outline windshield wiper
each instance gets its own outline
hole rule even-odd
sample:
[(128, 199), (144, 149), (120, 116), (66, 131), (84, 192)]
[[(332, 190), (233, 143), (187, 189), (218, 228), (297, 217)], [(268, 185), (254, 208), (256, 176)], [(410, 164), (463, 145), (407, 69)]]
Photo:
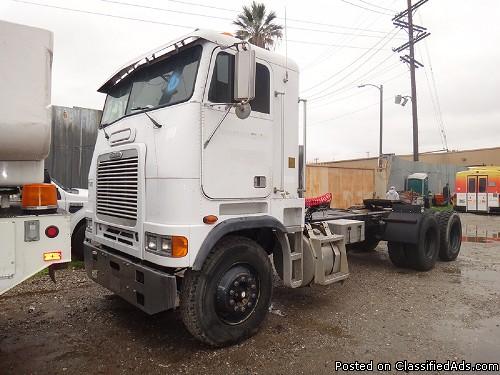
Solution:
[(132, 108), (131, 107), (131, 111), (147, 110), (150, 109), (155, 108), (151, 105), (146, 105), (148, 106), (140, 106)]
[(163, 126), (159, 123), (154, 119), (146, 112), (143, 113), (150, 119), (150, 120), (156, 128), (160, 128)]

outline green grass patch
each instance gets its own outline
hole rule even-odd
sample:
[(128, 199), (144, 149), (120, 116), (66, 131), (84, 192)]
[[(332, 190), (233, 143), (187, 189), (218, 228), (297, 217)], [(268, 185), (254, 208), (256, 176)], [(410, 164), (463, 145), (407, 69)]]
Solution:
[[(74, 260), (70, 262), (65, 264), (61, 264), (56, 268), (57, 270), (62, 269), (84, 269), (84, 261)], [(48, 275), (48, 267), (35, 274), (39, 276)]]
[(74, 260), (75, 261), (71, 261), (69, 267), (70, 267), (74, 269), (84, 269), (84, 261)]
[(453, 205), (449, 204), (451, 205), (443, 206), (433, 206), (432, 205), (431, 210), (436, 211), (442, 211), (453, 210)]

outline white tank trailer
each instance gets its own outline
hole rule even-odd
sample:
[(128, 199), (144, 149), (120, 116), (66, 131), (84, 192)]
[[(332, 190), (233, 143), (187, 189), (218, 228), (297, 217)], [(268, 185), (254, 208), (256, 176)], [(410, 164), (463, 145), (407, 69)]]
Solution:
[(54, 189), (44, 184), (44, 160), (49, 153), (51, 137), (50, 108), (51, 84), (51, 71), (53, 52), (53, 35), (49, 31), (17, 24), (0, 21), (0, 196), (1, 200), (0, 215), (0, 295), (4, 292), (41, 270), (53, 264), (70, 261), (70, 234), (69, 217), (67, 213), (59, 210), (53, 205)]
[(418, 206), (395, 206), (397, 202), (371, 200), (352, 210), (331, 210), (327, 199), (304, 199), (306, 156), (299, 153), (299, 101), (299, 75), (298, 66), (291, 60), (227, 35), (205, 30), (198, 30), (141, 56), (122, 67), (99, 89), (107, 95), (89, 175), (89, 204), (85, 251), (85, 266), (90, 277), (149, 314), (179, 307), (185, 326), (198, 339), (214, 347), (233, 344), (254, 334), (268, 311), (273, 287), (273, 266), (285, 286), (295, 288), (313, 284), (326, 285), (345, 280), (349, 275), (346, 246), (372, 251), (381, 239), (389, 242), (389, 253), (395, 265), (425, 271), (433, 267), (439, 254), (442, 260), (454, 260), (460, 249), (460, 220), (453, 211), (437, 217)]

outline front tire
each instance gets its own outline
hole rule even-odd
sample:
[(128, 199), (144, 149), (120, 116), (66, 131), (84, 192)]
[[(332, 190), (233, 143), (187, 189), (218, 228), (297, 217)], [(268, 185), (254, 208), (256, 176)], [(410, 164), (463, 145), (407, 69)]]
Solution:
[(181, 313), (184, 324), (190, 333), (199, 340), (212, 346), (221, 347), (237, 343), (255, 334), (258, 330), (268, 311), (272, 295), (272, 268), (269, 257), (262, 247), (255, 242), (245, 237), (229, 236), (222, 239), (214, 248), (205, 261), (201, 271), (189, 270), (185, 272), (181, 293)]

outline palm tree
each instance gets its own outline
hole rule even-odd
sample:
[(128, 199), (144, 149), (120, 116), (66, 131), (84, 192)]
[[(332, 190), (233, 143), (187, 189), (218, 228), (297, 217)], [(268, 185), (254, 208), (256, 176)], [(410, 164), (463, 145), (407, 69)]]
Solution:
[(240, 28), (236, 32), (236, 37), (240, 39), (245, 40), (255, 45), (263, 48), (270, 49), (274, 44), (275, 40), (282, 38), (282, 33), (283, 27), (273, 22), (276, 18), (276, 13), (272, 11), (267, 12), (265, 5), (262, 3), (256, 3), (254, 0), (250, 6), (251, 7), (243, 6), (243, 10), (232, 23)]

